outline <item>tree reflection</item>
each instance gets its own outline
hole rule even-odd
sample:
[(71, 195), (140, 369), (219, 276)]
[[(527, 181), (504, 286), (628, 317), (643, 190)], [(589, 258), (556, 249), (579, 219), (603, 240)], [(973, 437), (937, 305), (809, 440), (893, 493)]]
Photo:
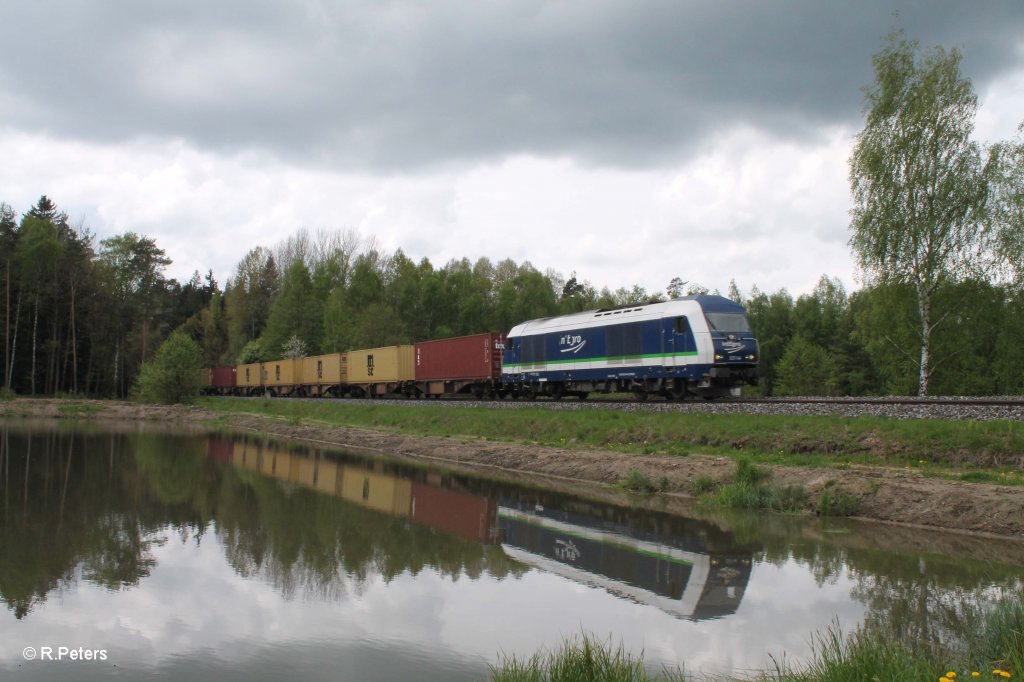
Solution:
[(0, 520), (0, 597), (20, 620), (51, 594), (83, 580), (116, 590), (137, 586), (157, 566), (153, 551), (174, 535), (200, 542), (208, 530), (214, 530), (230, 565), (242, 576), (262, 575), (288, 596), (304, 595), (337, 600), (357, 591), (373, 575), (388, 581), (403, 573), (417, 574), (427, 567), (453, 579), (489, 574), (500, 577), (525, 570), (493, 547), (452, 536), (297, 485), (214, 460), (203, 440), (160, 434), (100, 435), (62, 430), (34, 431), (6, 426), (0, 436), (0, 485), (4, 498)]

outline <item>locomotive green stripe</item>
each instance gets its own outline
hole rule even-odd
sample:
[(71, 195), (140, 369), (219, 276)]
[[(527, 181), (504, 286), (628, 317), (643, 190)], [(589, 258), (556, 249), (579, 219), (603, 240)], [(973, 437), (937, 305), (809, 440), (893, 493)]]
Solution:
[(509, 368), (528, 367), (532, 368), (541, 365), (558, 365), (579, 362), (603, 362), (633, 360), (658, 359), (668, 359), (681, 356), (688, 356), (693, 357), (698, 355), (698, 351), (690, 351), (671, 354), (650, 354), (606, 357), (579, 359), (581, 358), (572, 358), (531, 363), (507, 363), (503, 366)]

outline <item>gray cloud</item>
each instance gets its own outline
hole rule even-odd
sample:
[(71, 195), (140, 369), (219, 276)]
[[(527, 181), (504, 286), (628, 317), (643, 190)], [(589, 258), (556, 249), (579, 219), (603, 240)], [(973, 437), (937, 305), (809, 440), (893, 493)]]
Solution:
[(784, 137), (807, 139), (829, 125), (858, 125), (862, 87), (871, 80), (870, 58), (892, 26), (899, 24), (923, 44), (959, 47), (965, 54), (964, 68), (978, 89), (1008, 69), (1021, 67), (1024, 7), (1021, 3), (877, 2), (596, 2), (554, 1), (468, 3), (446, 2), (229, 2), (87, 3), (55, 2), (9, 3), (0, 12), (5, 38), (0, 65), (0, 126), (64, 137), (118, 142), (144, 137), (181, 138), (198, 147), (230, 153), (257, 147), (289, 160), (347, 169), (390, 171), (472, 162), (517, 153), (573, 158), (619, 166), (648, 166), (679, 159), (718, 129), (745, 124)]

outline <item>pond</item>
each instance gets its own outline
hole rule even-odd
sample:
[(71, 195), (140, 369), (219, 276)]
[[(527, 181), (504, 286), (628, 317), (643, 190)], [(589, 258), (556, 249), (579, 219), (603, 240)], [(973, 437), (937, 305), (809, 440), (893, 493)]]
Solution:
[(140, 425), (107, 426), (0, 421), (0, 670), (1, 679), (432, 680), (483, 679), (501, 653), (525, 656), (585, 631), (640, 654), (651, 668), (682, 666), (687, 672), (736, 675), (772, 666), (772, 657), (798, 663), (810, 655), (813, 634), (835, 626), (846, 632), (869, 620), (892, 629), (893, 636), (943, 640), (958, 637), (973, 608), (1008, 590), (1021, 590), (1022, 551), (987, 540), (832, 520), (729, 513), (698, 507), (685, 514), (661, 510), (647, 498), (612, 503), (600, 496), (581, 497), (399, 461), (289, 445), (260, 437), (189, 434)]

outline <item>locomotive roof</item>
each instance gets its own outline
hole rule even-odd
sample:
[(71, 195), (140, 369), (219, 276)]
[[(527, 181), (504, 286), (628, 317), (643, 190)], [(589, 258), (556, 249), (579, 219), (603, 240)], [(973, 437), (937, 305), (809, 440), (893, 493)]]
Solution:
[(693, 314), (694, 303), (703, 312), (745, 313), (744, 308), (739, 304), (723, 296), (702, 294), (682, 297), (662, 302), (621, 306), (613, 308), (605, 308), (566, 315), (530, 320), (516, 325), (509, 333), (509, 337), (533, 331), (586, 326), (596, 326), (628, 320), (654, 319), (668, 315), (679, 314)]

